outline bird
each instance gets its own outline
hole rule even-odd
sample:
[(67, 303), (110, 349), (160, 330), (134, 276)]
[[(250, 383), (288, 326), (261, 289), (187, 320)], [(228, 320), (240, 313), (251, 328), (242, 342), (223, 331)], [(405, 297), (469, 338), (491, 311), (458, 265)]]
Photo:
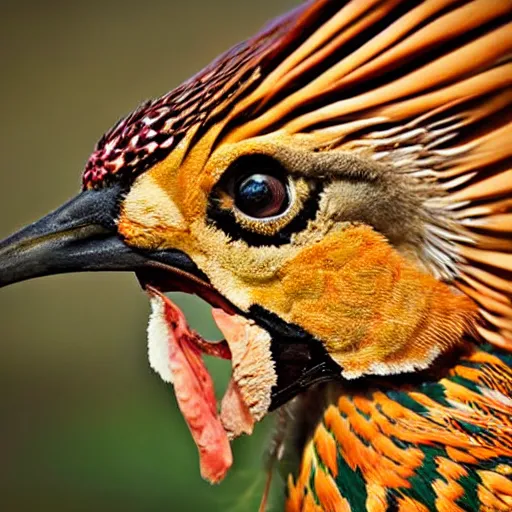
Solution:
[[(276, 416), (275, 434), (267, 449), (269, 472), (284, 474), (285, 512), (390, 511), (512, 511), (512, 4), (511, 0), (309, 0), (265, 26), (260, 33), (233, 48), (171, 92), (142, 105), (105, 132), (85, 166), (82, 190), (66, 204), (0, 243), (0, 286), (55, 273), (98, 271), (133, 271), (153, 304), (147, 335), (150, 366), (175, 388), (179, 404), (198, 447), (203, 477), (220, 482), (233, 463), (229, 442), (272, 411)], [(225, 340), (213, 345), (191, 330), (178, 308), (163, 293), (172, 290), (196, 294), (208, 303)], [(202, 359), (204, 353), (232, 360), (232, 379), (219, 410)]]

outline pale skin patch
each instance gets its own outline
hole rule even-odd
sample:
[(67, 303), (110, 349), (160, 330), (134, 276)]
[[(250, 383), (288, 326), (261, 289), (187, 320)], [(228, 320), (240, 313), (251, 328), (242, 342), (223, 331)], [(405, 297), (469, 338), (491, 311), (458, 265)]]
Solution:
[(186, 235), (190, 221), (183, 208), (181, 189), (179, 185), (178, 172), (184, 161), (187, 149), (191, 139), (195, 133), (195, 129), (191, 128), (186, 136), (170, 154), (167, 158), (159, 162), (148, 171), (137, 178), (123, 202), (118, 222), (118, 231), (124, 237), (127, 244), (143, 249), (167, 248), (178, 239)]
[(219, 309), (213, 309), (212, 314), (217, 325), (224, 335), (231, 351), (233, 368), (233, 378), (240, 387), (242, 396), (253, 417), (257, 421), (261, 420), (269, 410), (271, 403), (271, 388), (277, 384), (277, 378), (271, 353), (271, 338), (268, 332), (258, 326), (252, 321), (240, 316), (230, 315)]
[(135, 182), (124, 202), (122, 208), (123, 212), (122, 217), (147, 228), (159, 228), (167, 230), (175, 230), (182, 231), (186, 229), (186, 223), (184, 218), (176, 204), (165, 190), (159, 185), (154, 177), (149, 174), (143, 176)]

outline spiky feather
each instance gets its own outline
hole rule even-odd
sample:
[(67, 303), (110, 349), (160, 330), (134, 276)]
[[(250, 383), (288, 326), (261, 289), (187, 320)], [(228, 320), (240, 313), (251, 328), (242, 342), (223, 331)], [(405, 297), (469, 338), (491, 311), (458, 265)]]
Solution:
[(318, 150), (351, 150), (388, 164), (397, 172), (409, 176), (426, 188), (424, 207), (425, 217), (422, 256), (425, 264), (438, 277), (455, 284), (477, 302), (484, 322), (478, 329), (482, 338), (498, 346), (512, 349), (512, 203), (509, 198), (512, 191), (512, 130), (510, 106), (512, 102), (512, 2), (433, 0), (414, 2), (347, 1), (333, 17), (329, 11), (330, 2), (315, 3), (300, 21), (305, 27), (325, 9), (324, 22), (267, 75), (260, 85), (232, 110), (231, 131), (225, 135), (231, 142), (275, 130), (293, 134), (310, 134), (313, 142), (318, 139)]
[(221, 123), (217, 144), (242, 140), (273, 132), (305, 137), (317, 151), (349, 150), (390, 166), (397, 173), (407, 176), (419, 186), (423, 198), (420, 260), (435, 276), (456, 285), (479, 304), (481, 315), (480, 336), (490, 343), (510, 349), (512, 343), (512, 205), (509, 196), (512, 191), (512, 125), (510, 121), (512, 97), (512, 1), (465, 0), (385, 1), (353, 0), (343, 2), (325, 0), (307, 3), (267, 27), (261, 34), (234, 48), (193, 78), (160, 99), (148, 103), (122, 121), (103, 137), (85, 169), (84, 182), (86, 187), (100, 186), (117, 177), (132, 179), (158, 161), (164, 159), (192, 127), (200, 127), (196, 139), (212, 124)]

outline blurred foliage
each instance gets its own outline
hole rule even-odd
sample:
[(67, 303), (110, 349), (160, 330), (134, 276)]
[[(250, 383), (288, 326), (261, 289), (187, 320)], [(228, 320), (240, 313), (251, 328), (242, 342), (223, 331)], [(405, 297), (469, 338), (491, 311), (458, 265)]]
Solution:
[[(19, 284), (0, 292), (2, 355), (0, 359), (0, 446), (3, 463), (0, 467), (0, 511), (148, 510), (155, 511), (203, 510), (236, 512), (257, 509), (265, 477), (263, 467), (264, 447), (270, 434), (269, 422), (259, 425), (254, 435), (234, 442), (235, 464), (224, 483), (214, 487), (200, 480), (197, 450), (177, 409), (172, 389), (151, 372), (147, 362), (145, 331), (148, 313), (147, 300), (132, 275), (86, 274), (53, 277)], [(26, 1), (3, 0), (0, 21), (0, 60), (2, 64), (0, 146), (2, 157), (0, 197), (0, 238), (42, 215), (78, 192), (82, 167), (95, 142), (107, 128), (146, 98), (158, 96), (188, 77), (233, 44), (257, 31), (267, 20), (295, 5), (296, 0), (269, 0), (233, 2), (229, 0), (147, 1), (90, 0), (86, 2)], [(191, 296), (176, 298), (192, 325), (209, 338), (219, 338), (207, 306)], [(220, 394), (224, 390), (230, 369), (226, 362), (209, 361)], [(276, 500), (283, 484), (276, 477)]]

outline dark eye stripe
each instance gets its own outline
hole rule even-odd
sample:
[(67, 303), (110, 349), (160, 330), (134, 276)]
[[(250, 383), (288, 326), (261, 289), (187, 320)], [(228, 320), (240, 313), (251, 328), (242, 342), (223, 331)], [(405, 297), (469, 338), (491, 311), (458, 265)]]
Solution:
[(211, 198), (207, 209), (207, 222), (226, 233), (232, 240), (243, 240), (250, 246), (258, 247), (261, 246), (280, 246), (290, 243), (292, 235), (300, 232), (306, 228), (308, 222), (316, 217), (319, 207), (320, 199), (320, 195), (323, 190), (323, 184), (317, 184), (304, 204), (302, 208), (295, 218), (274, 235), (268, 235), (258, 234), (242, 227), (237, 221), (231, 209), (222, 208), (218, 201), (214, 198)]

